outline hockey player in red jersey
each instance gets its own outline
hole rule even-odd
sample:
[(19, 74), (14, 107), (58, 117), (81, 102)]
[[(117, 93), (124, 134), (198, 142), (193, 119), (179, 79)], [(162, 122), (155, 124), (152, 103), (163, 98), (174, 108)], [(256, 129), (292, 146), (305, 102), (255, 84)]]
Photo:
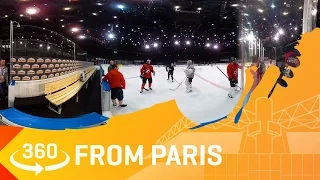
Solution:
[[(142, 80), (141, 90), (140, 92), (141, 94), (144, 90), (152, 90), (152, 75), (155, 76), (155, 72), (152, 65), (151, 64), (151, 60), (148, 59), (145, 64), (144, 63), (140, 71)], [(148, 80), (149, 89), (146, 89), (145, 86), (145, 85)]]
[(238, 69), (242, 68), (237, 62), (236, 64), (236, 59), (232, 57), (230, 60), (231, 61), (229, 65), (228, 63), (227, 70), (227, 72), (230, 83), (230, 85), (231, 87), (229, 92), (228, 95), (231, 99), (232, 97), (233, 99), (234, 93), (238, 91)]

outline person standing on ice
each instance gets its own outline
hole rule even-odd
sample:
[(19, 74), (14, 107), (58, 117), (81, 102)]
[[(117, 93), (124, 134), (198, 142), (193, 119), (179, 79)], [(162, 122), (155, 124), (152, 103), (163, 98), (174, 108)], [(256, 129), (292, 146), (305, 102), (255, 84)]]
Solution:
[(166, 68), (167, 73), (168, 71), (168, 79), (166, 80), (169, 80), (171, 76), (172, 83), (174, 81), (173, 77), (174, 69), (174, 65), (172, 62), (170, 66), (169, 64)]
[(191, 92), (192, 90), (192, 83), (195, 73), (195, 68), (194, 68), (192, 60), (188, 60), (187, 63), (187, 69), (184, 71), (186, 75), (186, 83), (185, 81), (186, 86), (186, 90), (187, 92)]
[(236, 58), (232, 57), (230, 60), (230, 62), (227, 67), (227, 72), (230, 83), (231, 88), (230, 89), (228, 95), (231, 98), (233, 98), (234, 94), (238, 91), (238, 69), (239, 69), (243, 68), (237, 63), (236, 62)]
[[(140, 71), (141, 75), (139, 76), (142, 78), (142, 82), (140, 94), (141, 93), (145, 90), (153, 90), (152, 89), (152, 73), (154, 77), (155, 76), (155, 72), (152, 65), (151, 66), (151, 61), (152, 60), (148, 59), (145, 64), (144, 63)], [(146, 89), (145, 86), (145, 85), (148, 80), (149, 89)]]
[(110, 62), (108, 67), (108, 71), (109, 73), (112, 69), (113, 71), (113, 65), (115, 64), (113, 60), (110, 60)]
[(126, 87), (126, 83), (124, 77), (122, 73), (118, 71), (118, 67), (117, 64), (113, 64), (111, 67), (113, 68), (104, 76), (103, 80), (109, 83), (111, 90), (111, 98), (113, 105), (113, 106), (117, 106), (117, 99), (120, 107), (127, 107), (127, 105), (125, 104), (123, 104), (124, 95), (123, 94), (123, 89), (127, 88)]

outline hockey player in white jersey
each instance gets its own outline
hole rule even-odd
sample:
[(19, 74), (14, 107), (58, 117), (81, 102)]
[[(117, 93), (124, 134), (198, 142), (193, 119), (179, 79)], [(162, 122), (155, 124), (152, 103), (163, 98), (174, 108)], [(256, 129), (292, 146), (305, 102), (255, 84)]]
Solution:
[(187, 92), (191, 92), (192, 90), (192, 83), (195, 73), (195, 68), (194, 68), (192, 60), (188, 60), (187, 63), (187, 67), (185, 71), (184, 71), (186, 75), (186, 80), (185, 82), (186, 86), (186, 90)]

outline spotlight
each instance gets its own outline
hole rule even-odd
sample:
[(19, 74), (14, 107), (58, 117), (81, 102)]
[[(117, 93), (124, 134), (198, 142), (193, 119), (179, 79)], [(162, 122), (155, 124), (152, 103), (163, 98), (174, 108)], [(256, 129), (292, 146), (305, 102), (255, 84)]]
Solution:
[(192, 43), (190, 41), (186, 41), (186, 45), (190, 45)]
[(206, 47), (210, 47), (211, 45), (212, 44), (208, 43), (207, 42)]
[(63, 9), (67, 11), (71, 9), (70, 7), (66, 7)]
[(158, 43), (154, 43), (153, 45), (156, 49), (158, 47)]
[(148, 45), (146, 45), (145, 48), (148, 49), (151, 47)]
[(218, 49), (218, 45), (214, 45), (214, 47), (213, 45), (214, 49)]
[(34, 15), (39, 13), (40, 11), (40, 9), (36, 7), (30, 7), (26, 9), (26, 13), (30, 15)]
[(179, 45), (180, 44), (179, 41), (175, 41), (174, 43), (175, 45)]

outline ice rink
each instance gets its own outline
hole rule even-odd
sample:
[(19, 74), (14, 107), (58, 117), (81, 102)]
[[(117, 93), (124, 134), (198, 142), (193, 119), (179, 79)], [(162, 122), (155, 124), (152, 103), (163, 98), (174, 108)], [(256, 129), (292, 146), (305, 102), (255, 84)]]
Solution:
[[(128, 107), (124, 108), (118, 107), (112, 107), (111, 111), (113, 115), (121, 115), (130, 113), (150, 107), (156, 104), (168, 101), (175, 99), (181, 112), (188, 118), (196, 122), (205, 122), (217, 119), (227, 115), (231, 112), (234, 107), (238, 102), (241, 92), (237, 93), (233, 99), (228, 98), (229, 81), (219, 70), (217, 66), (226, 74), (227, 64), (221, 64), (216, 66), (195, 66), (196, 70), (196, 74), (193, 83), (193, 91), (187, 94), (184, 80), (185, 76), (184, 70), (186, 66), (175, 66), (174, 78), (177, 80), (173, 82), (167, 80), (167, 73), (164, 66), (154, 66), (157, 75), (153, 77), (152, 91), (145, 91), (140, 95), (141, 80), (139, 76), (140, 74), (140, 66), (122, 66), (119, 70), (125, 77), (127, 86), (124, 92), (124, 103), (128, 104)], [(244, 73), (239, 68), (239, 87), (243, 87), (241, 77)], [(183, 84), (175, 91), (169, 89), (175, 89), (183, 80)], [(104, 72), (107, 72), (107, 65), (103, 65)], [(146, 88), (149, 87), (147, 83)]]

